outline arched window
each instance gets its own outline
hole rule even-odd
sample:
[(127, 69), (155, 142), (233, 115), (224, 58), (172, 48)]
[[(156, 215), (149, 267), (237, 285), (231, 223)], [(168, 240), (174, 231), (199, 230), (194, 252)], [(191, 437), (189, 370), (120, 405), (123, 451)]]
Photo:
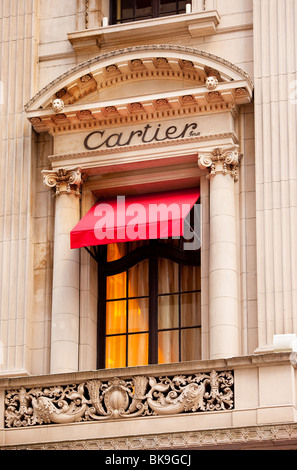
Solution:
[(98, 264), (98, 368), (108, 368), (123, 367), (194, 360), (201, 358), (201, 293), (200, 270), (200, 250), (183, 250), (182, 239), (151, 240), (96, 246), (96, 256)]

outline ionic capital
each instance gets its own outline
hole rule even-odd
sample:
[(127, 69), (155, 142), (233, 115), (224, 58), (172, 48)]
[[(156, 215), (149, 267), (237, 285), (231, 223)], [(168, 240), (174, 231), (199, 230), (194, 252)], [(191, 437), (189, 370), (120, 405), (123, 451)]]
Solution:
[(43, 180), (44, 185), (52, 189), (53, 191), (53, 195), (56, 196), (63, 194), (73, 194), (79, 197), (81, 196), (81, 186), (87, 180), (86, 174), (83, 174), (80, 168), (77, 168), (72, 170), (61, 169), (55, 170), (42, 170)]
[(217, 174), (223, 174), (225, 175), (230, 174), (234, 178), (234, 182), (238, 180), (237, 171), (242, 155), (238, 151), (238, 146), (227, 148), (215, 148), (214, 150), (207, 152), (198, 154), (198, 166), (203, 170), (209, 169), (209, 174), (208, 172), (207, 178), (211, 178)]

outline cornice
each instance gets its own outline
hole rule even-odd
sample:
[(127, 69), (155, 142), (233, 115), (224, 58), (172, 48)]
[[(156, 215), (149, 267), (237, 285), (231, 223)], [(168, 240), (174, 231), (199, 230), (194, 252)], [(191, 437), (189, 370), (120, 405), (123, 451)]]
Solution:
[[(230, 139), (236, 146), (239, 142), (235, 132), (228, 132), (226, 133), (214, 134), (178, 139), (171, 141), (158, 142), (143, 144), (136, 145), (132, 145), (127, 148), (116, 148), (116, 154), (121, 154), (129, 152), (136, 152), (140, 150), (146, 150), (151, 149), (168, 147), (174, 145), (174, 146), (179, 145), (193, 144), (196, 143), (217, 141), (219, 140)], [(83, 160), (87, 158), (97, 157), (101, 155), (115, 155), (115, 149), (111, 148), (112, 149), (106, 149), (73, 153), (68, 154), (64, 154), (50, 155), (48, 158), (51, 163), (62, 161), (77, 159), (81, 159)], [(193, 153), (193, 146), (190, 151), (190, 153)]]
[(115, 376), (124, 378), (128, 378), (132, 375), (154, 375), (158, 376), (162, 375), (189, 374), (189, 375), (199, 371), (206, 371), (212, 369), (222, 370), (223, 369), (235, 369), (235, 370), (268, 366), (291, 365), (295, 368), (297, 368), (296, 360), (292, 361), (292, 352), (275, 352), (263, 354), (254, 354), (250, 356), (239, 356), (223, 359), (211, 359), (178, 363), (161, 364), (117, 369), (107, 369), (56, 374), (18, 377), (0, 377), (0, 390), (17, 388), (22, 386), (28, 388), (44, 386), (53, 386), (58, 382), (61, 384), (73, 383), (77, 381), (86, 381), (92, 379), (98, 379), (105, 380)]
[(276, 449), (282, 445), (287, 447), (291, 445), (296, 449), (297, 433), (297, 424), (293, 423), (286, 424), (266, 425), (210, 429), (195, 431), (189, 431), (166, 433), (155, 433), (136, 436), (132, 435), (117, 437), (90, 439), (81, 439), (65, 440), (57, 442), (41, 442), (37, 444), (9, 445), (0, 446), (2, 450), (86, 450), (152, 450), (197, 449), (219, 448), (258, 449), (262, 449), (266, 447), (270, 447)]

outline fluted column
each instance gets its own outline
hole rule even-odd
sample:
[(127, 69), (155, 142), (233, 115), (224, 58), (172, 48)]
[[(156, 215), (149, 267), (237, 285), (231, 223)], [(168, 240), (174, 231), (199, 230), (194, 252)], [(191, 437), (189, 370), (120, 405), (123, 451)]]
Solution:
[(209, 170), (210, 190), (210, 217), (209, 270), (209, 317), (210, 339), (210, 359), (231, 357), (239, 355), (239, 320), (238, 297), (237, 245), (234, 183), (237, 179), (237, 168), (240, 158), (236, 147), (228, 149), (216, 149), (209, 153), (199, 154), (198, 164), (201, 169)]
[(42, 171), (44, 184), (52, 189), (56, 200), (55, 211), (54, 260), (53, 269), (52, 314), (51, 347), (51, 373), (57, 373), (78, 371), (79, 329), (79, 250), (70, 250), (70, 230), (78, 223), (80, 215), (80, 190), (83, 179), (80, 169), (68, 171), (61, 169), (57, 171)]

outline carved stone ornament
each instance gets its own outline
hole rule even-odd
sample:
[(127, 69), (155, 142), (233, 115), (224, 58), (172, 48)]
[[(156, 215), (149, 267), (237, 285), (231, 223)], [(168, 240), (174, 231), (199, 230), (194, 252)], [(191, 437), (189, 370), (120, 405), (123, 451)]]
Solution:
[(239, 147), (235, 146), (230, 148), (217, 148), (212, 151), (199, 154), (198, 157), (198, 166), (203, 170), (209, 169), (209, 173), (206, 178), (210, 178), (214, 176), (219, 173), (221, 173), (225, 175), (230, 174), (234, 179), (234, 181), (238, 181), (237, 171), (242, 155), (238, 153), (238, 148)]
[(205, 85), (207, 89), (212, 90), (216, 89), (216, 88), (218, 85), (218, 79), (214, 76), (208, 76), (205, 81)]
[(53, 195), (57, 196), (61, 194), (74, 194), (80, 198), (81, 192), (81, 186), (86, 179), (86, 175), (82, 173), (80, 168), (76, 168), (78, 169), (70, 170), (61, 169), (55, 170), (42, 170), (43, 180), (44, 185), (53, 189)]
[(170, 415), (185, 413), (227, 410), (234, 409), (233, 393), (234, 380), (232, 371), (217, 372), (213, 370), (209, 373), (200, 373), (190, 376), (179, 375), (172, 377), (156, 377), (137, 376), (130, 379), (121, 379), (116, 377), (106, 382), (99, 379), (89, 380), (83, 383), (42, 388), (12, 390), (6, 391), (5, 402), (5, 428), (14, 428), (54, 423), (62, 424), (86, 421), (98, 421), (116, 419), (122, 419), (141, 416)]
[(58, 98), (52, 101), (52, 108), (55, 113), (57, 113), (61, 112), (64, 108), (64, 101), (62, 99)]

